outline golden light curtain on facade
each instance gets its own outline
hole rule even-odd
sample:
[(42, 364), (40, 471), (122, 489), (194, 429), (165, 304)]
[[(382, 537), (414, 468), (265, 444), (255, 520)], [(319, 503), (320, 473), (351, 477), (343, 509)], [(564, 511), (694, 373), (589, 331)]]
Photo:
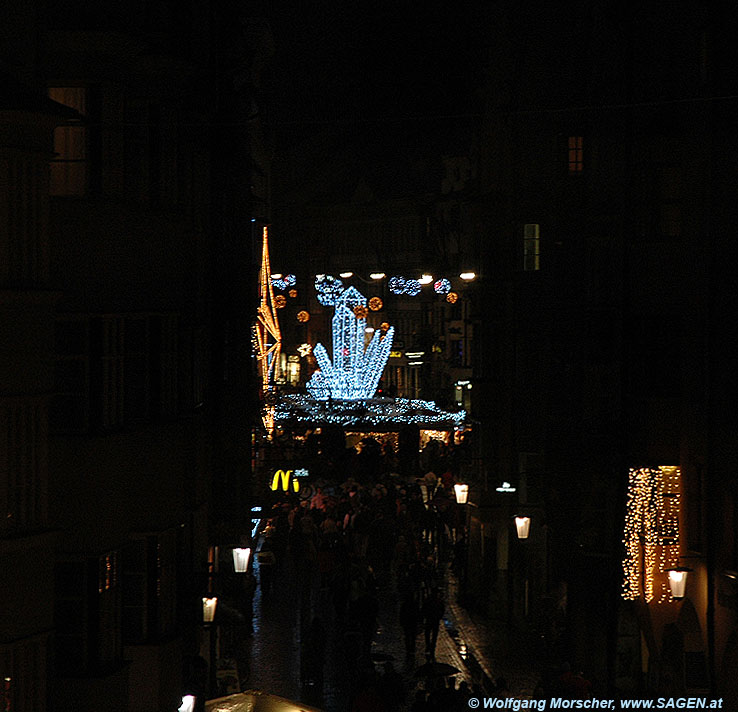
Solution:
[(624, 578), (622, 596), (628, 600), (634, 600), (642, 596), (647, 603), (672, 600), (666, 570), (677, 566), (679, 561), (680, 541), (679, 517), (681, 502), (681, 472), (678, 466), (662, 466), (655, 468), (630, 468), (624, 538), (625, 554), (623, 562)]

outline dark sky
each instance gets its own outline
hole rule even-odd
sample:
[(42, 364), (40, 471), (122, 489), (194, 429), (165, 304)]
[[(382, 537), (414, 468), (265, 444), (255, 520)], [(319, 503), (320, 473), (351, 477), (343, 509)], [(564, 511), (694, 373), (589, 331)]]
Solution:
[(401, 0), (395, 3), (341, 2), (320, 0), (312, 4), (290, 3), (275, 11), (271, 19), (276, 48), (272, 82), (271, 113), (278, 123), (298, 125), (318, 122), (369, 121), (391, 117), (422, 117), (468, 110), (475, 100), (470, 89), (479, 78), (484, 62), (484, 24), (480, 17), (484, 3), (470, 3), (474, 9), (459, 10), (452, 2), (409, 2)]

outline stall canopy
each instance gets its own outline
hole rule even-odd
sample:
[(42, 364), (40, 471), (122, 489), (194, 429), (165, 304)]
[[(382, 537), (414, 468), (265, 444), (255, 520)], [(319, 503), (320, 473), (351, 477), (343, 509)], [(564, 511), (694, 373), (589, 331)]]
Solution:
[(205, 705), (206, 712), (322, 712), (318, 708), (298, 702), (291, 701), (281, 697), (259, 691), (252, 690), (207, 701)]

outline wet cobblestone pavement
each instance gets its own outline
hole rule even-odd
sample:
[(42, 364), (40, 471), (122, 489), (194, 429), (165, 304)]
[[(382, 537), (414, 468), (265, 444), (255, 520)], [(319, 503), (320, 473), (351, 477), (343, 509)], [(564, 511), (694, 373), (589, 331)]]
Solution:
[[(351, 630), (347, 616), (336, 614), (330, 589), (322, 586), (316, 567), (295, 561), (291, 556), (285, 556), (274, 572), (272, 587), (267, 593), (258, 585), (253, 600), (253, 632), (249, 635), (246, 627), (221, 639), (220, 656), (235, 660), (241, 690), (256, 689), (307, 703), (329, 712), (349, 712), (363, 670), (353, 663), (360, 636)], [(538, 676), (533, 666), (510, 650), (510, 642), (504, 631), (491, 630), (457, 603), (457, 583), (447, 564), (443, 561), (439, 564), (436, 584), (443, 591), (446, 609), (436, 647), (436, 662), (449, 665), (459, 670), (455, 678), (479, 689), (488, 689), (489, 682), (501, 676), (507, 679), (511, 693), (517, 697), (531, 697), (538, 683)], [(402, 678), (405, 688), (404, 700), (398, 710), (409, 710), (416, 690), (426, 683), (413, 674), (425, 661), (422, 625), (419, 629), (414, 657), (406, 657), (403, 633), (399, 623), (399, 596), (394, 577), (388, 573), (378, 577), (377, 601), (378, 605), (377, 626), (371, 647), (371, 657), (377, 673), (381, 673), (385, 662), (389, 661)], [(301, 640), (315, 616), (322, 621), (326, 634), (325, 661), (322, 684), (303, 684), (301, 672)], [(259, 577), (258, 562), (254, 572)]]

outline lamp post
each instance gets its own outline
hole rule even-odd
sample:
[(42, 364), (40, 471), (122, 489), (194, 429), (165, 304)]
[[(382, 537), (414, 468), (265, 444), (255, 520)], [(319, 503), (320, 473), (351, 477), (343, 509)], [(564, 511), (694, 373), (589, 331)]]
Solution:
[(676, 568), (667, 569), (668, 579), (672, 597), (676, 600), (682, 600), (685, 596), (688, 573), (694, 570), (687, 567), (674, 567)]
[(465, 505), (468, 499), (469, 485), (464, 483), (458, 483), (454, 485), (454, 491), (457, 504)]
[(245, 573), (248, 571), (248, 567), (252, 550), (249, 546), (245, 548), (234, 548), (233, 551), (234, 571), (237, 573)]
[[(529, 536), (531, 519), (528, 515), (520, 514), (514, 517), (516, 529), (516, 534), (519, 541), (527, 540)], [(528, 560), (529, 554), (527, 547), (524, 547), (523, 558), (524, 590), (524, 616), (527, 618), (529, 610), (529, 564)]]
[(208, 668), (209, 672), (208, 679), (208, 687), (209, 697), (212, 698), (216, 696), (217, 686), (217, 630), (215, 622), (215, 616), (218, 600), (216, 596), (202, 597), (202, 616), (204, 628), (208, 631)]
[(530, 517), (525, 515), (516, 515), (514, 518), (516, 529), (517, 538), (521, 540), (528, 538), (530, 529)]

